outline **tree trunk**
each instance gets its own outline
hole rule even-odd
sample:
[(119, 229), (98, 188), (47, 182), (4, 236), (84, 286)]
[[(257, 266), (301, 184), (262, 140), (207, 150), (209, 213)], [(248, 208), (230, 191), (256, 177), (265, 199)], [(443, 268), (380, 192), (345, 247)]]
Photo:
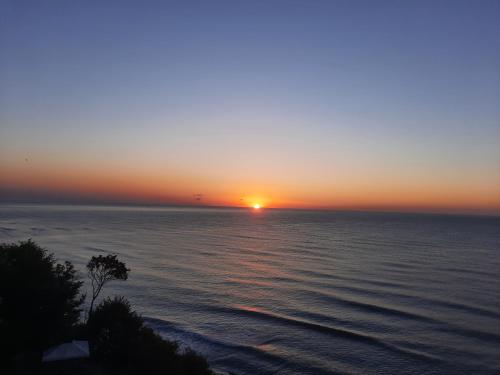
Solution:
[(87, 319), (87, 323), (93, 311), (93, 307), (96, 297), (93, 296), (92, 298), (90, 307), (89, 312)]

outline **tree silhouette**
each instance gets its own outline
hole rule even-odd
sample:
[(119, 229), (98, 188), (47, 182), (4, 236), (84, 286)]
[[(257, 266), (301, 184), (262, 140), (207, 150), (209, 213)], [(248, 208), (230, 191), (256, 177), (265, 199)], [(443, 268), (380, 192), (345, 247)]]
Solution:
[(61, 264), (56, 262), (54, 256), (30, 240), (16, 244), (0, 244), (0, 367), (7, 365), (15, 358), (24, 363), (51, 345), (61, 342), (69, 337), (80, 316), (80, 307), (84, 297), (80, 295), (80, 289), (82, 282), (77, 279), (73, 265), (68, 262)]
[(104, 256), (101, 255), (97, 256), (93, 256), (87, 265), (88, 274), (91, 280), (92, 290), (92, 298), (89, 312), (89, 316), (92, 314), (94, 303), (102, 289), (107, 282), (114, 280), (127, 280), (129, 269), (127, 269), (125, 263), (118, 260), (116, 255), (110, 255)]

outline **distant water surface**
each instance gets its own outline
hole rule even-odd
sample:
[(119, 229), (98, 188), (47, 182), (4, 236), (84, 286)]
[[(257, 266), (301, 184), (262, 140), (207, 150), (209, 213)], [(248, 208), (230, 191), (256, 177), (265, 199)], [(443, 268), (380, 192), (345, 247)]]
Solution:
[(0, 241), (11, 242), (31, 238), (55, 253), (59, 259), (73, 261), (85, 278), (84, 265), (93, 254), (117, 253), (132, 270), (128, 282), (117, 282), (108, 288), (108, 293), (125, 295), (153, 328), (166, 337), (182, 342), (207, 356), (214, 368), (242, 375), (251, 374), (500, 374), (500, 218), (486, 217), (298, 211), (278, 210), (152, 208), (69, 206), (4, 206), (0, 207)]

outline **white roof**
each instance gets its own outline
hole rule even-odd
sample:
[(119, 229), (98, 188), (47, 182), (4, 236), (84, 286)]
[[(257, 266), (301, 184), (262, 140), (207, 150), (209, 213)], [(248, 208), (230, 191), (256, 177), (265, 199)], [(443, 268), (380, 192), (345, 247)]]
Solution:
[(42, 362), (47, 362), (81, 358), (85, 358), (89, 357), (89, 348), (88, 341), (72, 341), (72, 342), (59, 345), (48, 349), (43, 354)]

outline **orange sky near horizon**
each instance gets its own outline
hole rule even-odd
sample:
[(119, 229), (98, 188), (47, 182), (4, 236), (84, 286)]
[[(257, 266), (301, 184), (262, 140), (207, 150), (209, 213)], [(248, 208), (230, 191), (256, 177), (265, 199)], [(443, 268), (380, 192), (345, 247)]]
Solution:
[(0, 187), (29, 193), (35, 192), (50, 193), (52, 198), (58, 195), (72, 196), (77, 200), (83, 198), (87, 200), (167, 204), (248, 207), (258, 204), (264, 207), (312, 209), (336, 209), (457, 212), (500, 213), (500, 194), (495, 185), (459, 184), (453, 185), (453, 181), (416, 181), (411, 179), (387, 180), (387, 175), (378, 180), (370, 176), (363, 177), (355, 175), (345, 176), (341, 179), (330, 178), (327, 182), (323, 178), (292, 184), (279, 178), (267, 180), (256, 175), (243, 176), (239, 175), (221, 177), (199, 174), (190, 174), (185, 171), (138, 168), (120, 168), (102, 163), (98, 166), (71, 165), (67, 163), (38, 165), (35, 160), (23, 160), (22, 162), (0, 163)]

